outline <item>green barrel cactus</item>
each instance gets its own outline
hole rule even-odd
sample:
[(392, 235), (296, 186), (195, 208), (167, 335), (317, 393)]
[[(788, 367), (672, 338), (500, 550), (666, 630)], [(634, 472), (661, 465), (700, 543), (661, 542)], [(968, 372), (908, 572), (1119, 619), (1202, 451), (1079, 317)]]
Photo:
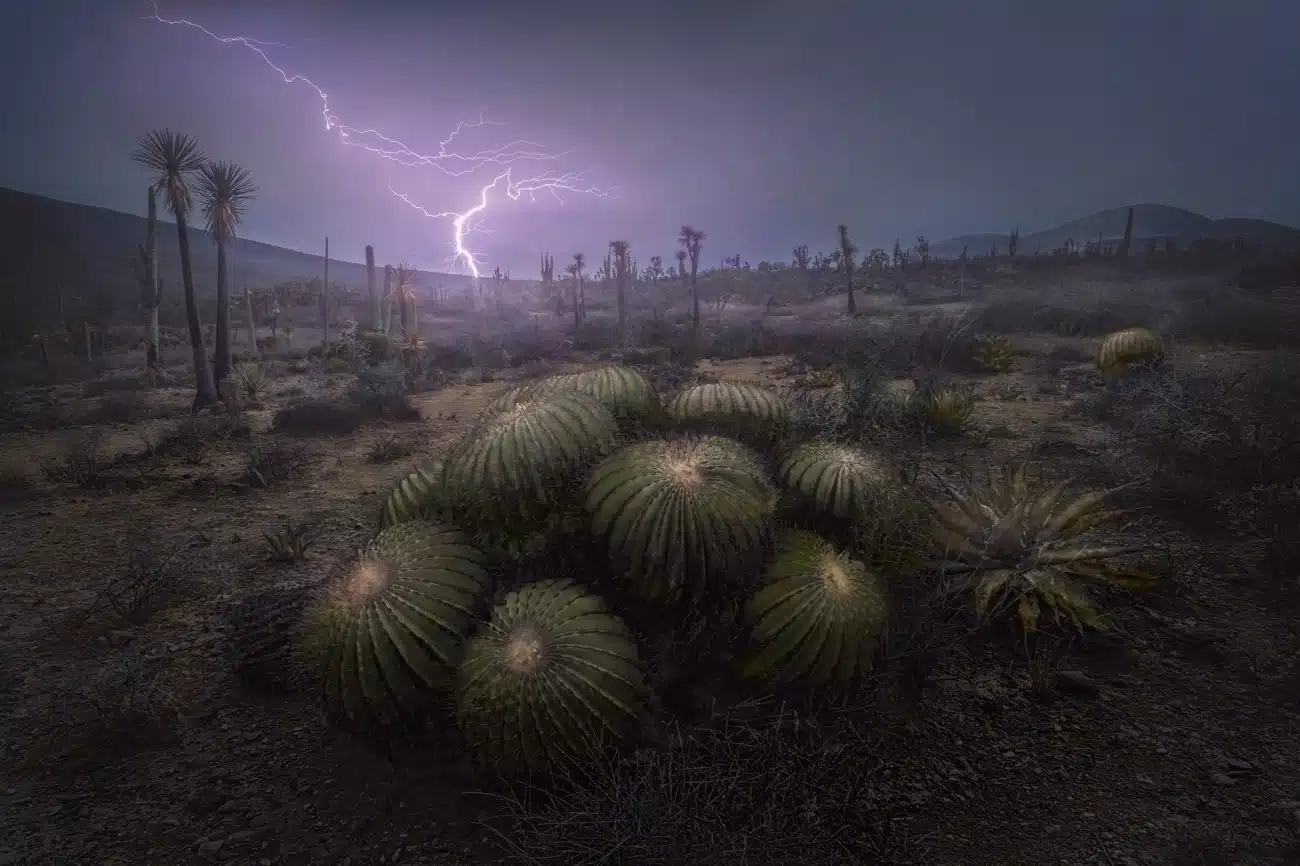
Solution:
[(775, 494), (754, 453), (738, 442), (714, 435), (690, 439), (650, 441), (627, 446), (598, 465), (588, 478), (586, 504), (596, 536), (605, 538), (613, 561), (626, 573), (638, 595), (651, 599), (673, 600), (682, 594), (693, 595), (714, 583), (741, 576), (761, 557), (775, 504)]
[(328, 716), (355, 730), (391, 725), (429, 710), (438, 693), (450, 689), (476, 610), (490, 587), (481, 555), (458, 530), (419, 521), (400, 523), (378, 534), (341, 575), (324, 587), (306, 610), (298, 644), (302, 659), (318, 678)]
[(894, 468), (880, 456), (851, 445), (814, 441), (795, 446), (778, 463), (778, 480), (785, 489), (795, 492), (818, 512), (838, 518), (850, 518), (861, 515), (896, 485), (897, 477)]
[(590, 369), (574, 375), (568, 381), (566, 387), (588, 394), (599, 400), (617, 416), (623, 418), (643, 418), (654, 412), (659, 406), (658, 396), (648, 378), (638, 370), (624, 365), (611, 364)]
[(431, 511), (438, 509), (440, 501), (444, 496), (444, 461), (440, 458), (435, 458), (421, 464), (406, 476), (390, 491), (381, 508), (378, 525), (380, 531), (397, 524), (417, 519)]
[(888, 589), (880, 576), (861, 562), (836, 549), (832, 543), (811, 533), (796, 530), (780, 537), (776, 556), (767, 569), (760, 587), (743, 607), (742, 620), (750, 631), (750, 646), (737, 663), (741, 675), (777, 684), (802, 681), (815, 685), (849, 682), (870, 671), (879, 645), (885, 636), (889, 617)]
[(1146, 328), (1135, 327), (1114, 332), (1106, 336), (1099, 344), (1097, 355), (1097, 366), (1102, 373), (1108, 375), (1122, 374), (1134, 365), (1157, 365), (1164, 359), (1164, 345), (1157, 335)]
[(774, 390), (758, 385), (742, 382), (715, 382), (691, 386), (673, 396), (665, 406), (668, 416), (680, 423), (700, 422), (707, 423), (749, 423), (766, 427), (781, 424), (787, 419), (789, 412), (787, 401)]
[(509, 776), (548, 770), (559, 763), (592, 758), (623, 737), (644, 709), (649, 693), (636, 645), (625, 623), (607, 610), (602, 600), (571, 580), (549, 580), (530, 584), (510, 593), (494, 610), (485, 626), (471, 639), (458, 671), (455, 718), (477, 762)]
[(568, 477), (612, 448), (619, 432), (615, 418), (598, 400), (586, 394), (567, 392), (541, 398), (525, 398), (512, 407), (484, 414), (447, 458), (445, 474), (448, 493), (460, 506), (466, 503), (486, 515), (533, 515), (548, 511), (562, 501)]
[(481, 413), (485, 416), (513, 408), (522, 402), (541, 399), (569, 390), (574, 390), (572, 386), (573, 374), (560, 374), (528, 382), (509, 389), (489, 402)]

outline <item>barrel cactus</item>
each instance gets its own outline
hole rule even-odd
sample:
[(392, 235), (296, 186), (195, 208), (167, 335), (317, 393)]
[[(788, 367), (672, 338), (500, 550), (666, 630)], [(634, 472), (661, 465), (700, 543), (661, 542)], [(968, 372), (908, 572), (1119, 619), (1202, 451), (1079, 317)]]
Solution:
[(570, 377), (565, 386), (597, 398), (617, 416), (627, 418), (638, 418), (647, 416), (659, 406), (658, 397), (649, 379), (636, 369), (624, 365), (610, 364), (584, 371)]
[(547, 770), (567, 761), (591, 758), (623, 737), (645, 707), (648, 691), (636, 644), (624, 622), (607, 610), (602, 600), (571, 580), (548, 580), (526, 585), (510, 593), (493, 611), (489, 620), (470, 642), (458, 672), (456, 695), (456, 720), (477, 762), (508, 775)]
[(381, 508), (379, 518), (379, 530), (381, 531), (399, 523), (407, 522), (438, 508), (440, 500), (444, 497), (444, 461), (440, 458), (434, 458), (418, 466), (406, 476), (390, 491)]
[(571, 386), (574, 378), (573, 374), (560, 374), (531, 381), (511, 388), (489, 402), (483, 410), (484, 416), (513, 408), (521, 402), (540, 399), (568, 390), (573, 390)]
[(1162, 342), (1156, 334), (1146, 328), (1136, 327), (1114, 332), (1105, 337), (1099, 344), (1097, 355), (1097, 364), (1102, 373), (1109, 375), (1121, 374), (1135, 365), (1157, 365), (1164, 359), (1164, 350)]
[(610, 411), (590, 395), (567, 391), (543, 398), (524, 398), (514, 406), (484, 414), (448, 457), (445, 472), (448, 494), (460, 504), (470, 503), (487, 514), (530, 514), (547, 511), (561, 499), (565, 478), (591, 460), (608, 452), (617, 438), (617, 423)]
[(1048, 616), (1079, 628), (1105, 629), (1106, 623), (1087, 592), (1086, 583), (1105, 584), (1135, 590), (1150, 588), (1156, 578), (1146, 572), (1113, 564), (1113, 559), (1144, 550), (1141, 546), (1122, 546), (1092, 542), (1089, 534), (1099, 526), (1113, 521), (1121, 512), (1105, 507), (1106, 499), (1126, 486), (1069, 496), (1066, 481), (1045, 489), (1029, 483), (1026, 463), (990, 471), (987, 479), (962, 490), (949, 486), (950, 501), (932, 504), (937, 518), (931, 534), (941, 559), (930, 564), (949, 579), (951, 591), (970, 595), (975, 614), (984, 617), (1012, 608), (1019, 624), (1026, 632), (1036, 630), (1041, 617)]
[(777, 392), (763, 386), (742, 382), (712, 382), (689, 387), (672, 397), (665, 407), (669, 416), (677, 422), (750, 423), (767, 426), (784, 422), (788, 415), (788, 404)]
[(861, 448), (844, 444), (814, 441), (795, 446), (781, 460), (778, 467), (778, 479), (784, 488), (796, 492), (819, 512), (839, 518), (849, 518), (862, 514), (897, 482), (895, 471), (884, 459)]
[(428, 709), (437, 693), (450, 689), (476, 609), (489, 587), (481, 555), (458, 530), (419, 521), (398, 524), (378, 534), (337, 579), (330, 581), (308, 607), (298, 642), (302, 657), (319, 680), (327, 714), (348, 727), (362, 729), (393, 724)]
[(761, 556), (775, 502), (774, 492), (753, 452), (738, 442), (723, 437), (707, 436), (680, 440), (654, 440), (631, 445), (612, 455), (595, 468), (588, 480), (586, 502), (595, 535), (605, 538), (612, 558), (632, 582), (635, 592), (643, 597), (667, 600), (706, 589), (705, 582), (738, 577)]
[(776, 556), (764, 574), (762, 585), (743, 607), (742, 619), (750, 630), (751, 646), (738, 663), (741, 674), (778, 684), (801, 680), (814, 684), (845, 683), (871, 670), (877, 647), (886, 634), (889, 608), (887, 588), (882, 578), (863, 563), (837, 550), (834, 544), (811, 533), (796, 530), (780, 537)]

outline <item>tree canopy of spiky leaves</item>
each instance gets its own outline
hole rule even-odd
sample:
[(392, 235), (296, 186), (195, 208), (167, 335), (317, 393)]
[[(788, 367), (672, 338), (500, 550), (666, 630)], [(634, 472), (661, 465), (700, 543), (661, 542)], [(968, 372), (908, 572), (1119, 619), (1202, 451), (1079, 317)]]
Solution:
[(654, 440), (627, 446), (602, 462), (588, 477), (586, 503), (595, 535), (606, 540), (611, 558), (629, 580), (634, 594), (643, 598), (668, 601), (698, 597), (718, 588), (717, 584), (740, 580), (760, 559), (767, 539), (776, 497), (754, 453), (736, 441), (714, 436), (677, 440)]
[(173, 216), (184, 217), (192, 211), (193, 199), (190, 183), (191, 178), (207, 164), (207, 159), (195, 139), (187, 135), (164, 129), (152, 131), (137, 140), (137, 148), (132, 155), (133, 160), (146, 168), (154, 174), (153, 186), (162, 195), (164, 204)]
[(470, 641), (457, 675), (456, 719), (477, 762), (508, 776), (549, 770), (560, 764), (592, 758), (622, 738), (647, 705), (648, 689), (635, 642), (625, 623), (607, 610), (602, 600), (571, 580), (546, 580), (512, 591), (493, 611), (490, 619)]
[(791, 531), (778, 538), (776, 555), (764, 574), (762, 584), (744, 606), (742, 618), (750, 633), (750, 649), (737, 661), (740, 674), (782, 685), (798, 680), (817, 685), (849, 682), (871, 670), (877, 648), (886, 635), (889, 615), (888, 590), (882, 577), (823, 538), (804, 531)]
[(1014, 606), (1017, 621), (1025, 631), (1037, 630), (1041, 618), (1048, 615), (1078, 628), (1105, 629), (1106, 623), (1087, 591), (1087, 583), (1104, 584), (1135, 590), (1147, 589), (1156, 582), (1152, 574), (1111, 564), (1107, 561), (1140, 551), (1144, 548), (1093, 543), (1091, 536), (1097, 528), (1113, 522), (1123, 512), (1105, 507), (1107, 498), (1130, 485), (1067, 496), (1068, 479), (1043, 490), (1029, 483), (1026, 463), (990, 470), (986, 481), (960, 489), (946, 484), (951, 501), (933, 504), (936, 520), (932, 535), (942, 559), (932, 564), (953, 580), (953, 590), (970, 593), (976, 615), (988, 617)]
[(236, 230), (242, 221), (246, 204), (256, 198), (257, 189), (248, 170), (233, 163), (222, 161), (205, 161), (195, 176), (194, 187), (200, 203), (200, 211), (205, 221), (206, 227), (216, 240), (223, 242), (235, 239)]
[(308, 608), (299, 642), (303, 659), (319, 678), (322, 696), (329, 717), (352, 730), (383, 728), (415, 717), (432, 706), (437, 694), (450, 688), (475, 614), (490, 588), (481, 553), (469, 544), (459, 530), (418, 521), (398, 524), (378, 534), (337, 579), (330, 581)]
[(445, 472), (447, 491), (458, 506), (488, 521), (524, 519), (525, 524), (565, 504), (568, 479), (596, 459), (610, 452), (619, 432), (614, 416), (595, 398), (576, 392), (561, 392), (542, 398), (523, 397), (516, 404), (483, 414), (447, 457)]
[(883, 457), (853, 445), (819, 441), (811, 441), (794, 446), (780, 460), (777, 472), (779, 482), (786, 489), (796, 492), (819, 512), (841, 519), (861, 516), (886, 492), (897, 484), (898, 478), (895, 470)]

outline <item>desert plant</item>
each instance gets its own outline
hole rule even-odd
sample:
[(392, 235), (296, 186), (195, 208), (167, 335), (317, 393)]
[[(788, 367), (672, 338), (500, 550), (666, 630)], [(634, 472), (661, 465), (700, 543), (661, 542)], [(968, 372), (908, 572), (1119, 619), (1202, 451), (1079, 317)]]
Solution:
[(718, 583), (740, 579), (758, 559), (766, 542), (775, 496), (755, 454), (735, 440), (713, 436), (681, 440), (654, 440), (628, 446), (599, 464), (588, 479), (586, 503), (595, 535), (606, 539), (612, 559), (629, 580), (634, 596), (666, 600), (699, 595)]
[(442, 494), (444, 481), (444, 461), (440, 458), (434, 458), (413, 469), (388, 494), (380, 511), (378, 526), (380, 531), (397, 524), (417, 519), (423, 511), (437, 505)]
[(530, 584), (508, 594), (467, 647), (457, 675), (456, 719), (477, 761), (507, 775), (537, 771), (593, 757), (620, 739), (644, 709), (648, 691), (635, 642), (624, 622), (608, 611), (602, 600), (570, 580), (549, 580)]
[(476, 608), (489, 588), (481, 554), (467, 542), (461, 531), (420, 521), (402, 523), (380, 532), (342, 573), (325, 586), (306, 611), (299, 648), (304, 661), (318, 679), (327, 712), (337, 722), (354, 729), (392, 725), (429, 709), (437, 694), (451, 687)]
[(593, 397), (571, 391), (540, 399), (522, 399), (515, 406), (485, 413), (448, 456), (444, 473), (450, 495), (480, 515), (501, 517), (538, 516), (558, 505), (563, 494), (563, 480), (608, 451), (617, 439), (617, 424), (611, 412)]
[(254, 362), (244, 362), (236, 365), (231, 373), (231, 381), (237, 393), (241, 395), (250, 405), (257, 405), (265, 395), (270, 386), (271, 381), (265, 370), (258, 364)]
[(295, 524), (286, 520), (283, 527), (271, 533), (262, 533), (265, 542), (267, 561), (277, 563), (294, 563), (303, 559), (313, 540), (309, 535), (309, 527), (305, 524)]
[(619, 418), (643, 418), (654, 412), (659, 406), (658, 397), (648, 378), (642, 373), (631, 367), (614, 364), (593, 368), (566, 378), (559, 387), (572, 389), (590, 395), (598, 400)]
[(826, 369), (812, 370), (796, 379), (798, 386), (803, 389), (819, 390), (833, 388), (840, 384), (840, 377), (834, 370), (827, 368)]
[(780, 459), (777, 470), (778, 480), (785, 489), (795, 491), (818, 512), (838, 518), (850, 518), (864, 515), (881, 496), (895, 486), (898, 478), (896, 471), (880, 456), (856, 446), (828, 442), (812, 441), (796, 445)]
[(917, 414), (921, 423), (932, 432), (947, 435), (957, 435), (964, 431), (974, 410), (975, 396), (970, 389), (952, 385), (946, 385), (914, 393), (910, 399), (911, 407)]
[(990, 470), (986, 482), (969, 484), (965, 491), (943, 482), (951, 500), (933, 505), (936, 518), (932, 537), (943, 558), (931, 564), (950, 579), (952, 591), (971, 594), (975, 615), (989, 618), (1014, 605), (1017, 622), (1027, 632), (1037, 630), (1041, 616), (1048, 614), (1079, 628), (1105, 629), (1106, 624), (1081, 581), (1137, 590), (1149, 588), (1156, 578), (1139, 570), (1113, 565), (1107, 561), (1145, 549), (1092, 543), (1089, 534), (1099, 526), (1117, 519), (1120, 512), (1103, 507), (1108, 497), (1132, 485), (1068, 496), (1068, 479), (1042, 491), (1029, 483), (1027, 462)]
[(712, 382), (689, 387), (670, 398), (665, 407), (668, 414), (675, 422), (689, 424), (734, 424), (738, 423), (759, 428), (772, 428), (787, 420), (789, 409), (787, 403), (777, 392), (761, 386), (743, 382)]
[(196, 390), (194, 405), (196, 409), (216, 402), (217, 394), (203, 344), (203, 333), (198, 311), (188, 235), (188, 219), (193, 203), (190, 181), (208, 162), (194, 138), (167, 130), (156, 130), (138, 140), (132, 159), (154, 173), (154, 188), (161, 193), (165, 206), (172, 214), (176, 223), (189, 336), (195, 370)]
[(196, 188), (208, 230), (217, 247), (217, 266), (216, 281), (217, 309), (214, 347), (213, 382), (218, 391), (230, 368), (229, 301), (229, 278), (226, 246), (235, 239), (235, 231), (242, 219), (244, 207), (248, 201), (254, 198), (257, 190), (247, 170), (232, 163), (220, 161), (208, 161), (200, 168), (196, 180)]
[(1156, 334), (1145, 328), (1129, 328), (1108, 334), (1099, 344), (1096, 359), (1098, 368), (1106, 375), (1117, 375), (1122, 374), (1135, 366), (1158, 366), (1164, 357), (1163, 343)]
[(573, 374), (562, 374), (546, 377), (511, 388), (489, 402), (482, 411), (486, 414), (511, 409), (523, 402), (542, 399), (572, 389)]
[(885, 636), (889, 613), (887, 588), (882, 577), (826, 540), (809, 532), (795, 531), (779, 537), (777, 553), (765, 572), (761, 586), (746, 603), (741, 618), (750, 630), (750, 648), (739, 658), (738, 669), (742, 676), (760, 678), (778, 685), (800, 680), (816, 685), (849, 682), (870, 671), (879, 643)]
[(980, 335), (975, 338), (974, 353), (974, 359), (981, 368), (989, 372), (1009, 372), (1015, 368), (1015, 358), (1010, 340), (1002, 335)]
[(373, 463), (386, 463), (409, 455), (412, 450), (411, 446), (402, 438), (396, 434), (388, 433), (380, 436), (372, 441), (366, 458)]

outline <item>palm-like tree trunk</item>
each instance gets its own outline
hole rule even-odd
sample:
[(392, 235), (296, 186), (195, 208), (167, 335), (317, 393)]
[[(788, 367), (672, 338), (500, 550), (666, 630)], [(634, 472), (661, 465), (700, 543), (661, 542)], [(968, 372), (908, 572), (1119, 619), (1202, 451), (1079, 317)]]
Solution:
[(195, 410), (214, 404), (216, 400), (216, 392), (211, 370), (207, 361), (193, 275), (186, 216), (182, 213), (175, 215), (188, 327), (194, 362), (196, 383), (196, 393), (193, 405)]
[(698, 271), (698, 257), (691, 257), (690, 277), (692, 298), (692, 326), (694, 331), (698, 333), (700, 326), (700, 306), (697, 275)]
[(229, 300), (227, 247), (225, 238), (218, 237), (216, 242), (217, 254), (217, 305), (213, 363), (213, 384), (218, 394), (222, 383), (230, 372), (230, 339)]

